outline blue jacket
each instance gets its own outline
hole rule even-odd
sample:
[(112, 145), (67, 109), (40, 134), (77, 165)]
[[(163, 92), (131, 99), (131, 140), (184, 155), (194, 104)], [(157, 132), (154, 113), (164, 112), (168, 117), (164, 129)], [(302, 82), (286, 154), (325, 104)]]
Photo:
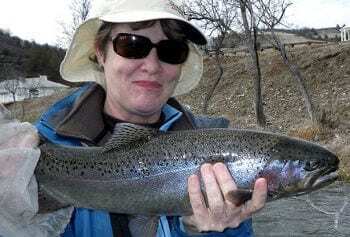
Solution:
[[(83, 103), (97, 103), (94, 101), (104, 102), (104, 90), (94, 83), (87, 83), (76, 91), (56, 103), (44, 113), (36, 124), (37, 129), (44, 140), (57, 144), (79, 146), (86, 141), (78, 136), (68, 135), (59, 127), (64, 123), (68, 123), (69, 118), (74, 117)], [(113, 233), (109, 213), (104, 211), (86, 209), (77, 207), (74, 211), (70, 222), (62, 235), (64, 237), (112, 237)], [(165, 131), (185, 117), (189, 118), (195, 127), (224, 127), (228, 125), (227, 120), (223, 119), (209, 120), (202, 117), (195, 117), (187, 111), (183, 110), (182, 112), (172, 106), (166, 104), (163, 109), (165, 116), (165, 121), (159, 129)], [(157, 237), (184, 237), (191, 236), (184, 232), (184, 229), (179, 217), (168, 217), (162, 216), (160, 219), (157, 232)], [(208, 232), (201, 234), (196, 234), (197, 237), (224, 237), (228, 236), (233, 237), (249, 237), (253, 236), (252, 223), (250, 219), (240, 224), (239, 228), (229, 228), (222, 232)], [(95, 113), (98, 108), (90, 108)], [(96, 93), (101, 95), (95, 98)]]

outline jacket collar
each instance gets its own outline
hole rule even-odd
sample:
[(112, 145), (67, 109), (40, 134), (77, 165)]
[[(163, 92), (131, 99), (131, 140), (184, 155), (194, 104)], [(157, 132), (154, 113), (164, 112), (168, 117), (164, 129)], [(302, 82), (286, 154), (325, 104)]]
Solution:
[[(55, 130), (58, 135), (80, 139), (90, 142), (93, 142), (105, 132), (105, 126), (103, 118), (103, 112), (105, 97), (106, 97), (104, 89), (99, 85), (95, 83), (91, 83), (81, 92), (77, 94), (79, 95), (75, 97), (73, 92), (73, 98), (68, 105), (58, 109), (47, 118), (47, 122), (48, 126)], [(176, 130), (193, 129), (195, 126), (190, 116), (177, 100), (170, 98), (162, 110), (164, 111), (166, 116), (164, 126), (161, 127), (161, 130)], [(57, 103), (61, 103), (65, 104), (65, 101), (68, 97)]]

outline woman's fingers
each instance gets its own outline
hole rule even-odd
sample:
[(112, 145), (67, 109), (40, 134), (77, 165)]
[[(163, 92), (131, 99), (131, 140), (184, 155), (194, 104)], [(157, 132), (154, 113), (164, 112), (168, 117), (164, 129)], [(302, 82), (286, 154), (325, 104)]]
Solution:
[(196, 216), (207, 216), (208, 212), (207, 208), (205, 204), (204, 198), (201, 190), (199, 177), (196, 175), (191, 175), (188, 179), (188, 189), (190, 201), (193, 210), (193, 214)]
[(267, 193), (267, 185), (265, 179), (258, 179), (255, 184), (252, 199), (248, 201), (243, 205), (238, 206), (224, 198), (227, 194), (236, 191), (237, 187), (227, 167), (222, 163), (218, 163), (214, 165), (207, 164), (201, 165), (201, 176), (205, 189), (205, 194), (207, 198), (207, 205), (206, 205), (202, 191), (199, 177), (195, 175), (190, 176), (188, 180), (188, 188), (191, 204), (193, 211), (193, 215), (183, 219), (187, 225), (192, 226), (199, 231), (222, 231), (226, 228), (233, 227), (237, 227), (242, 222), (254, 213), (262, 208), (265, 204)]
[(241, 219), (245, 219), (249, 217), (254, 213), (258, 211), (264, 207), (266, 201), (267, 195), (267, 183), (265, 179), (264, 178), (261, 178), (257, 179), (254, 185), (253, 196), (252, 194), (252, 199), (248, 201), (243, 205), (241, 213)]
[(226, 200), (227, 200), (225, 197), (230, 192), (237, 189), (237, 187), (229, 171), (226, 166), (222, 163), (216, 163), (213, 167), (214, 173), (221, 190), (221, 191), (225, 199)]
[(206, 192), (208, 204), (208, 207), (212, 212), (217, 213), (215, 212), (220, 212), (223, 207), (224, 203), (222, 202), (224, 202), (220, 188), (220, 186), (218, 185), (212, 165), (208, 164), (205, 164), (201, 166), (201, 174)]

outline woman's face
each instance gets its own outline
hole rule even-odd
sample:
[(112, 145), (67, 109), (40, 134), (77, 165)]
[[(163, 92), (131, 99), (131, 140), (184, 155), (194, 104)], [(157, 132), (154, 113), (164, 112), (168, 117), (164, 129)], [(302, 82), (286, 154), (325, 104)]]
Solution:
[[(113, 49), (112, 41), (109, 41), (104, 56), (101, 52), (97, 52), (99, 62), (103, 65), (106, 79), (106, 92), (105, 111), (109, 114), (115, 117), (129, 122), (140, 123), (149, 123), (156, 122), (159, 118), (162, 107), (172, 94), (175, 88), (181, 72), (181, 64), (176, 65), (164, 63), (158, 59), (157, 53), (154, 47), (145, 58), (139, 59), (128, 59), (116, 54)], [(118, 33), (132, 33), (144, 36), (150, 39), (154, 44), (161, 40), (168, 39), (165, 35), (161, 27), (159, 21), (151, 27), (138, 30), (133, 30), (126, 24), (117, 25), (112, 29), (111, 38), (115, 38)]]

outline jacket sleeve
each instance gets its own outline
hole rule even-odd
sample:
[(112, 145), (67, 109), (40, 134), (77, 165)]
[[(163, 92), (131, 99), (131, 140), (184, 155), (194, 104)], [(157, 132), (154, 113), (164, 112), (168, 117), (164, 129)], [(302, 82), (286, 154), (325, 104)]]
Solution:
[(181, 217), (169, 217), (168, 220), (171, 232), (171, 237), (254, 237), (254, 235), (252, 225), (252, 219), (245, 220), (245, 221), (240, 224), (237, 228), (228, 228), (226, 229), (222, 232), (214, 232), (196, 233), (192, 233), (190, 234), (186, 232), (181, 221)]

